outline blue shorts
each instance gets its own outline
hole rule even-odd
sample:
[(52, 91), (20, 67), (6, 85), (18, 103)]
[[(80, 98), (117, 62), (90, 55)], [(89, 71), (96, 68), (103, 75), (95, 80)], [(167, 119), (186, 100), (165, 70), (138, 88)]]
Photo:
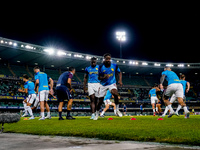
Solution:
[(66, 86), (58, 86), (60, 87), (56, 87), (57, 96), (58, 102), (64, 102), (64, 100), (68, 100), (72, 99), (72, 96), (69, 90)]

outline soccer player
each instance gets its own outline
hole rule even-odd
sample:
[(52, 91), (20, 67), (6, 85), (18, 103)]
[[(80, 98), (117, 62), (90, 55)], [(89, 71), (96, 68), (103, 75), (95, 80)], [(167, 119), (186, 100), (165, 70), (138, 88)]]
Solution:
[(30, 81), (29, 82), (29, 78), (28, 75), (24, 74), (23, 77), (23, 81), (25, 82), (24, 86), (24, 90), (20, 89), (18, 89), (19, 92), (28, 93), (28, 96), (24, 102), (26, 102), (25, 111), (28, 111), (31, 116), (29, 119), (29, 120), (34, 119), (35, 119), (32, 111), (31, 107), (30, 107), (36, 97), (36, 94), (34, 90), (34, 83)]
[[(88, 79), (88, 94), (90, 98), (91, 103), (90, 103), (92, 114), (90, 119), (94, 119), (95, 115), (97, 99), (98, 94), (98, 90), (100, 86), (100, 82), (98, 78), (98, 74), (99, 66), (96, 64), (97, 62), (95, 57), (93, 57), (92, 56), (90, 64), (91, 62), (91, 64), (88, 68), (87, 66), (85, 70), (84, 83), (84, 91), (86, 94), (86, 84)], [(88, 78), (89, 76), (89, 80)]]
[(96, 114), (94, 120), (97, 120), (99, 115), (99, 111), (101, 106), (103, 102), (104, 97), (106, 94), (107, 90), (109, 90), (114, 97), (114, 99), (116, 106), (116, 114), (121, 117), (123, 116), (119, 110), (119, 102), (118, 93), (117, 89), (116, 82), (115, 74), (118, 73), (119, 77), (118, 83), (122, 86), (122, 74), (119, 68), (116, 64), (111, 63), (111, 54), (107, 53), (102, 57), (104, 57), (103, 64), (99, 66), (99, 72), (98, 77), (99, 75), (100, 85), (101, 83), (98, 93), (99, 91), (98, 96), (99, 100), (97, 106)]
[(165, 77), (168, 82), (168, 85), (166, 91), (165, 91), (163, 99), (166, 106), (167, 107), (169, 108), (170, 112), (169, 116), (168, 117), (168, 118), (172, 117), (175, 113), (172, 107), (171, 106), (171, 102), (170, 104), (169, 97), (171, 97), (174, 93), (175, 95), (175, 96), (178, 100), (179, 103), (183, 108), (187, 118), (189, 118), (189, 115), (190, 113), (187, 108), (186, 105), (183, 100), (183, 87), (177, 75), (173, 71), (172, 72), (170, 67), (165, 67), (160, 80), (160, 89), (163, 90), (163, 84)]
[(70, 115), (70, 113), (71, 109), (73, 100), (72, 97), (72, 95), (70, 93), (72, 90), (71, 84), (72, 78), (75, 73), (75, 68), (73, 67), (69, 67), (69, 71), (67, 71), (61, 74), (56, 85), (57, 97), (59, 104), (58, 110), (59, 114), (59, 120), (64, 120), (62, 116), (62, 109), (64, 102), (64, 100), (68, 100), (67, 110), (67, 114), (66, 119), (73, 120), (71, 119), (76, 119), (74, 118)]
[(124, 115), (124, 116), (128, 116), (126, 115), (127, 109), (127, 105), (126, 107), (125, 102), (123, 107)]
[[(47, 76), (47, 74), (43, 72), (40, 72), (40, 69), (37, 65), (35, 68), (34, 66), (35, 78), (35, 91), (37, 91), (39, 96), (40, 107), (41, 113), (41, 118), (39, 120), (51, 119), (50, 110), (48, 103), (47, 104), (49, 92), (52, 93), (53, 93), (53, 80)], [(44, 115), (44, 107), (46, 107), (47, 112), (47, 116), (45, 118)], [(48, 78), (50, 82), (50, 88), (49, 90), (48, 83)]]
[(151, 99), (151, 103), (153, 111), (153, 116), (155, 116), (155, 105), (158, 101), (158, 99), (156, 93), (158, 90), (157, 84), (155, 84), (149, 92), (149, 98)]
[(140, 112), (141, 110), (140, 116), (144, 115), (143, 114), (143, 104), (141, 104), (140, 107)]

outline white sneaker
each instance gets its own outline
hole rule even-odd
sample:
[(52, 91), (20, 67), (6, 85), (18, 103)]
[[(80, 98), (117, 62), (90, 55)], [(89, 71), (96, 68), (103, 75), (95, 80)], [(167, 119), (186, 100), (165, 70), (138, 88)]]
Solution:
[(96, 115), (93, 120), (98, 120), (98, 115)]
[(100, 117), (104, 117), (105, 116), (101, 114)]
[(164, 113), (162, 116), (163, 117), (165, 117)]
[(185, 116), (186, 119), (188, 119), (190, 115), (190, 112), (188, 111)]
[(42, 117), (38, 120), (45, 120), (45, 117)]
[(29, 115), (25, 113), (25, 114), (21, 116), (23, 117), (27, 117)]
[(29, 118), (29, 120), (35, 119), (33, 115), (32, 117)]
[(122, 117), (122, 114), (118, 109), (116, 113), (118, 115), (116, 116)]
[(176, 111), (175, 114), (176, 116), (180, 116), (179, 115)]
[(51, 116), (46, 116), (45, 119), (51, 119)]
[(95, 118), (95, 114), (92, 114), (90, 119), (94, 119)]

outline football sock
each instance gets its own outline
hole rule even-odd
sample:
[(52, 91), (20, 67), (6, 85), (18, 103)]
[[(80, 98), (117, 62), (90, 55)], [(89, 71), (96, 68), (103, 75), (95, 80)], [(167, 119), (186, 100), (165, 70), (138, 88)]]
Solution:
[(116, 110), (119, 110), (119, 104), (116, 105)]
[(114, 113), (116, 116), (116, 109), (114, 109)]
[(156, 107), (156, 111), (158, 111), (158, 107)]
[(180, 112), (178, 111), (183, 107), (180, 105), (178, 105), (176, 112), (176, 113)]
[(70, 116), (70, 110), (67, 110), (67, 116)]
[(99, 116), (99, 111), (96, 111), (96, 116)]
[(185, 114), (189, 112), (186, 106), (183, 107)]
[(174, 111), (172, 107), (170, 106), (172, 105), (168, 105), (168, 107), (170, 111), (170, 113), (174, 113)]
[(153, 109), (153, 114), (155, 111), (155, 109)]
[(41, 112), (41, 117), (44, 118), (44, 112)]
[(59, 118), (62, 118), (62, 112), (59, 112)]
[(105, 115), (103, 114), (106, 112), (102, 111), (101, 115)]
[(47, 116), (50, 116), (50, 112), (51, 111), (47, 112)]
[(32, 110), (30, 106), (26, 106), (26, 110), (28, 111), (31, 116), (32, 118), (33, 116)]
[(166, 105), (166, 107), (165, 110), (163, 114), (164, 115), (166, 115), (169, 109)]

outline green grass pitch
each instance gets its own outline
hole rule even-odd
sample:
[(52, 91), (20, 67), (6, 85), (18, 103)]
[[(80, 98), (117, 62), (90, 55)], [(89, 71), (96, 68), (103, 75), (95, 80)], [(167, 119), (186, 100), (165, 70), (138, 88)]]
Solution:
[(106, 140), (122, 140), (143, 141), (160, 142), (181, 144), (196, 145), (200, 145), (200, 116), (191, 115), (189, 119), (185, 119), (184, 116), (174, 116), (171, 118), (164, 117), (163, 120), (158, 120), (157, 121), (158, 117), (150, 116), (133, 116), (138, 120), (131, 120), (130, 121), (131, 117), (113, 117), (112, 116), (113, 120), (106, 120), (110, 117), (100, 118), (97, 121), (91, 120), (87, 117), (76, 117), (76, 120), (65, 120), (59, 121), (57, 117), (54, 117), (50, 120), (39, 121), (37, 117), (35, 120), (23, 120), (23, 117), (18, 123), (10, 124), (4, 124), (5, 132), (22, 133), (40, 135), (46, 135), (57, 136), (55, 135), (64, 136), (74, 136), (92, 138), (98, 138)]

